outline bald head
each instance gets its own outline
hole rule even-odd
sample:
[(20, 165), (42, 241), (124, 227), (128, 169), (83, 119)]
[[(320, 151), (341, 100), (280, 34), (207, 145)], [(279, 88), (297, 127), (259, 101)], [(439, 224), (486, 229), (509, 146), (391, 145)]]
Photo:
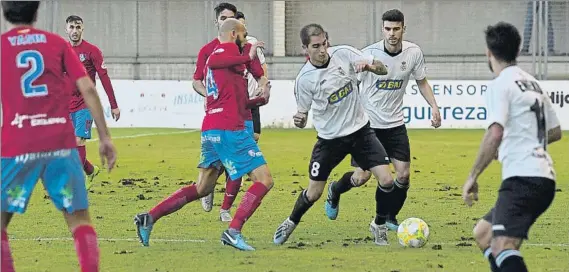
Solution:
[(228, 41), (232, 38), (230, 37), (236, 35), (236, 33), (245, 33), (246, 31), (245, 27), (239, 20), (232, 18), (227, 18), (222, 24), (219, 29), (219, 34), (220, 41)]

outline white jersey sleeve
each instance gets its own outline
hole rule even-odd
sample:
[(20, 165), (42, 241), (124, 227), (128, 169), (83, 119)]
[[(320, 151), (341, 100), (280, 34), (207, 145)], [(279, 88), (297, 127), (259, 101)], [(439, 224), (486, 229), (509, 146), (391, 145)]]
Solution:
[[(262, 65), (266, 63), (266, 61), (263, 49), (259, 47), (258, 49), (257, 47), (257, 56), (261, 64)], [(259, 41), (258, 40), (258, 39), (252, 36), (247, 36), (246, 38), (248, 43), (253, 44), (254, 44)]]
[(308, 113), (311, 108), (313, 97), (313, 91), (307, 81), (301, 79), (306, 74), (299, 74), (296, 79), (295, 82), (294, 92), (296, 100), (297, 106), (297, 112)]
[(492, 124), (496, 123), (502, 126), (504, 129), (508, 120), (509, 106), (509, 94), (510, 88), (497, 88), (495, 83), (489, 86), (485, 96), (486, 103), (487, 107), (488, 117), (487, 127), (489, 128)]
[(425, 79), (427, 75), (426, 70), (426, 68), (424, 56), (422, 50), (421, 51), (418, 47), (416, 51), (415, 49), (414, 52), (415, 64), (412, 71), (412, 74), (415, 80), (421, 80)]

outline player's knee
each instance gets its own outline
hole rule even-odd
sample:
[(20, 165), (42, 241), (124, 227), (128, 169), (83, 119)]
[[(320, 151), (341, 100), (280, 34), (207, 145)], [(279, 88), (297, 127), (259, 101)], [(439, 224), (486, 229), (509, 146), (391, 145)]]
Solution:
[(254, 133), (254, 139), (257, 143), (258, 142), (260, 138), (260, 134), (256, 133)]
[(76, 142), (77, 146), (84, 146), (86, 144), (86, 140), (85, 139), (80, 137), (76, 137)]
[(476, 242), (478, 246), (481, 250), (484, 250), (490, 246), (490, 244), (492, 237), (492, 231), (491, 224), (488, 222), (484, 220), (480, 220), (476, 225), (473, 230), (473, 235)]
[(83, 209), (85, 210), (79, 210), (75, 211), (72, 213), (63, 212), (66, 222), (71, 233), (73, 230), (79, 226), (84, 225), (91, 225), (91, 222), (89, 213), (87, 209)]
[(388, 165), (379, 165), (370, 169), (378, 181), (381, 187), (390, 187), (394, 185), (393, 178), (391, 172), (391, 171)]

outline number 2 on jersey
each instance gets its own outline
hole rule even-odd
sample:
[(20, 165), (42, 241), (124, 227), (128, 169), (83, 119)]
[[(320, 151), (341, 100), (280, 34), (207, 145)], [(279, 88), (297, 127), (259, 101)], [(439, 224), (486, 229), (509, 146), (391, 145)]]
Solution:
[[(530, 108), (531, 111), (535, 113), (537, 121), (537, 136), (538, 140), (545, 150), (547, 145), (546, 134), (546, 123), (544, 107), (542, 102), (538, 99), (536, 99), (534, 104)], [(516, 83), (522, 92), (530, 91), (540, 93), (538, 94), (543, 94), (543, 92), (538, 84), (534, 81), (518, 80)]]
[(16, 57), (16, 64), (18, 68), (30, 68), (22, 76), (20, 80), (21, 87), (24, 97), (29, 97), (44, 96), (48, 94), (48, 89), (46, 84), (36, 85), (32, 84), (43, 74), (45, 67), (43, 57), (41, 53), (35, 50), (27, 50), (19, 53)]
[(206, 96), (213, 96), (213, 98), (215, 101), (218, 97), (219, 93), (217, 85), (215, 82), (213, 75), (213, 71), (211, 69), (207, 68), (206, 83)]

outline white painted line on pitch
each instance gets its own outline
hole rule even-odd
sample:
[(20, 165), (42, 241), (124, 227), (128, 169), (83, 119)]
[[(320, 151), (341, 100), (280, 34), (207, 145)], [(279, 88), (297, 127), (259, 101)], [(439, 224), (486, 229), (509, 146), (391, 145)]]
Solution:
[[(184, 239), (166, 239), (152, 238), (151, 242), (159, 242), (187, 243), (219, 243), (219, 240)], [(35, 238), (9, 238), (10, 241), (73, 241), (73, 238), (69, 237), (39, 237)], [(560, 243), (556, 244), (552, 243), (523, 243), (523, 246), (538, 247), (569, 247), (569, 243)], [(139, 239), (135, 238), (98, 238), (98, 241), (107, 242), (122, 241), (131, 242), (135, 242), (139, 243)], [(451, 245), (455, 246), (461, 243), (467, 243), (472, 244), (472, 247), (475, 247), (475, 243), (471, 241), (457, 241), (455, 242), (429, 242), (427, 246), (440, 245)], [(340, 241), (342, 242), (337, 242), (323, 243), (326, 244), (341, 244), (346, 243), (352, 245), (368, 244), (366, 243), (351, 243), (348, 241)], [(306, 243), (308, 247), (312, 244), (304, 240), (299, 242)], [(292, 242), (284, 245), (295, 245), (297, 242)], [(319, 244), (319, 242), (313, 241), (314, 245)], [(268, 242), (266, 244), (272, 244), (274, 243)]]
[[(170, 135), (180, 134), (191, 133), (199, 131), (200, 130), (188, 130), (184, 131), (172, 132), (154, 133), (150, 133), (140, 134), (121, 136), (112, 136), (112, 139), (121, 139), (136, 138), (150, 136)], [(99, 140), (97, 139), (99, 138), (94, 138), (92, 139), (88, 139), (87, 142), (91, 142)]]

